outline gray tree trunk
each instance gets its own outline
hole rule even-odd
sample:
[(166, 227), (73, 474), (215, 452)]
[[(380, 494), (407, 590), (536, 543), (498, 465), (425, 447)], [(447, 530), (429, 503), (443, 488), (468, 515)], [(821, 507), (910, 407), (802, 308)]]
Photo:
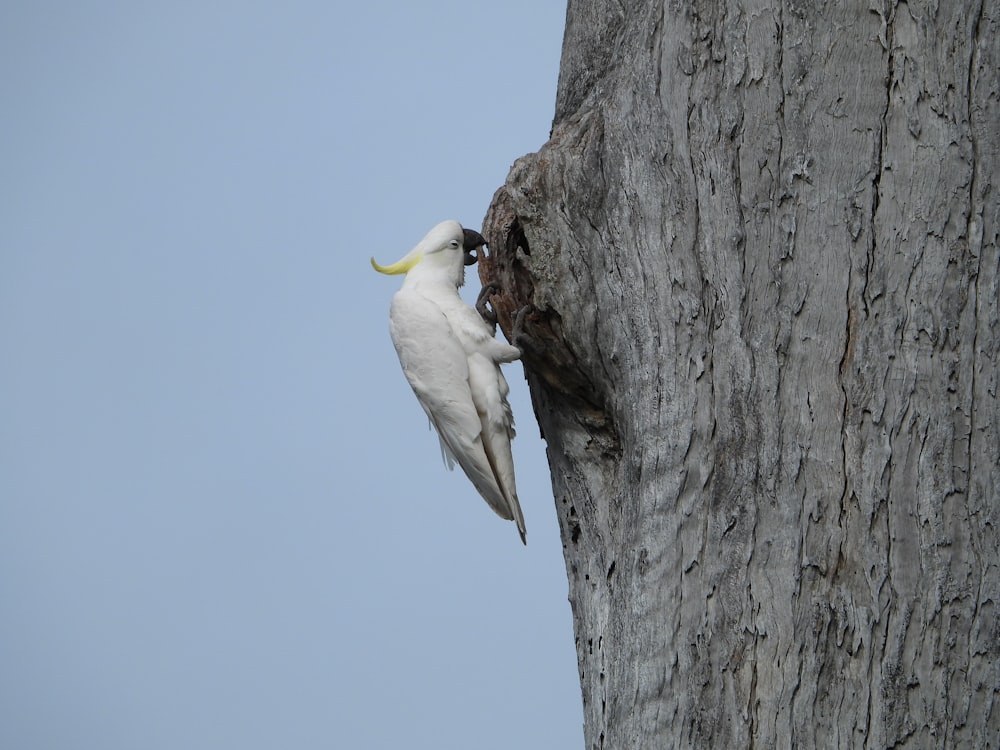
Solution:
[(999, 3), (674, 2), (570, 0), (553, 131), (543, 149), (516, 162), (483, 226), (493, 254), (480, 271), (504, 287), (493, 300), (508, 335), (514, 310), (534, 305), (524, 322), (525, 369), (549, 458), (570, 584), (588, 748), (1000, 747), (1000, 454), (998, 262), (1000, 106)]

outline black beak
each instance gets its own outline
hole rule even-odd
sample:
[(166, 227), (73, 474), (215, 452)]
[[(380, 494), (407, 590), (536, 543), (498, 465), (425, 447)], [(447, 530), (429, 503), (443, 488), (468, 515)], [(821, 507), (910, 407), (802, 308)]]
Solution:
[(467, 229), (463, 229), (464, 235), (463, 247), (465, 254), (463, 263), (467, 266), (474, 264), (478, 259), (479, 248), (486, 245), (486, 240), (481, 234), (473, 230)]

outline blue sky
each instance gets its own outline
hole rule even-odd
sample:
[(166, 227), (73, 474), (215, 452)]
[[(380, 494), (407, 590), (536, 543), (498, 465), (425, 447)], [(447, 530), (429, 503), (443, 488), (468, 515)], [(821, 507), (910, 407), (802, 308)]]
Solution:
[(5, 3), (0, 11), (0, 487), (0, 747), (25, 749), (376, 748), (566, 748), (582, 746), (581, 713), (567, 586), (545, 458), (519, 363), (506, 367), (519, 434), (514, 447), (530, 545), (522, 548), (514, 526), (495, 517), (461, 474), (447, 472), (425, 417), (400, 373), (387, 330), (388, 304), (400, 281), (373, 273), (367, 260), (396, 261), (439, 221), (450, 217), (476, 228), (514, 159), (543, 145), (551, 124), (565, 7), (555, 2), (332, 3), (328, 2), (35, 2)]

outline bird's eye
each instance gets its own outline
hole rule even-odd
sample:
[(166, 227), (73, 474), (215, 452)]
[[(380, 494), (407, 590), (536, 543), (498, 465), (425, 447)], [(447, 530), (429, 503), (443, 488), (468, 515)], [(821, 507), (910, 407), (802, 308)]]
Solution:
[(452, 240), (449, 244), (452, 248), (456, 248), (459, 247), (459, 242), (456, 240)]

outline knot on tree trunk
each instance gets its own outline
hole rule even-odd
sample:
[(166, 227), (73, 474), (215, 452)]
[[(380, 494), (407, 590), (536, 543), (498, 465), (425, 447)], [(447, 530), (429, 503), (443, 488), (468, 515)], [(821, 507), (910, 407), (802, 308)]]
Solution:
[[(522, 350), (522, 359), (538, 411), (539, 389), (544, 389), (545, 404), (558, 404), (563, 416), (570, 416), (594, 433), (615, 436), (612, 442), (617, 443), (609, 412), (608, 385), (605, 380), (589, 372), (588, 358), (570, 348), (563, 330), (563, 316), (553, 303), (565, 291), (558, 289), (559, 280), (554, 261), (561, 248), (551, 247), (552, 241), (543, 228), (519, 216), (506, 186), (496, 191), (483, 223), (482, 232), (487, 241), (488, 253), (480, 254), (479, 275), (483, 287), (493, 283), (498, 289), (489, 299), (504, 335)], [(529, 235), (545, 236), (541, 251), (533, 254)], [(540, 425), (544, 429), (544, 420), (540, 418)]]

